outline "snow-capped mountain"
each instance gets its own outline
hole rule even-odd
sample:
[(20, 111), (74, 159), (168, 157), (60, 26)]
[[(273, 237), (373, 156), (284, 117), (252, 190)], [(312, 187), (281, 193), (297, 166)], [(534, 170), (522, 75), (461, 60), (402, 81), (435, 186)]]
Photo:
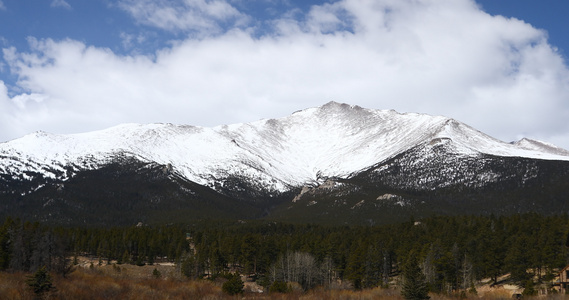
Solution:
[[(476, 176), (464, 175), (466, 162), (493, 158), (508, 158), (527, 161), (569, 162), (569, 151), (541, 142), (525, 139), (515, 143), (502, 142), (457, 121), (446, 117), (407, 113), (403, 114), (390, 110), (374, 110), (331, 102), (320, 107), (306, 109), (282, 118), (208, 128), (184, 125), (162, 124), (126, 124), (99, 131), (79, 134), (61, 135), (38, 132), (0, 144), (0, 174), (4, 181), (5, 196), (16, 181), (30, 190), (18, 192), (20, 197), (33, 193), (47, 184), (64, 184), (83, 172), (98, 170), (105, 166), (125, 160), (166, 168), (170, 176), (212, 189), (222, 194), (232, 196), (231, 192), (248, 193), (246, 189), (254, 189), (258, 197), (273, 197), (290, 192), (299, 199), (298, 191), (305, 186), (303, 194), (312, 189), (355, 178), (365, 173), (381, 174), (395, 183), (401, 179), (394, 179), (394, 159), (407, 156), (407, 162), (397, 161), (397, 169), (424, 170), (426, 166), (437, 171), (428, 175), (439, 179), (418, 178), (409, 181), (414, 189), (448, 187), (461, 182), (467, 186), (483, 186), (485, 182), (495, 182), (510, 175), (478, 167)], [(440, 160), (442, 154), (446, 159)]]
[(540, 142), (524, 139), (514, 144), (501, 142), (457, 121), (445, 117), (416, 114), (401, 114), (391, 110), (385, 111), (372, 110), (332, 102), (320, 107), (303, 110), (284, 118), (207, 128), (183, 125), (161, 124), (127, 124), (100, 131), (69, 135), (60, 135), (37, 132), (19, 139), (0, 144), (1, 165), (0, 172), (7, 174), (37, 172), (51, 178), (64, 180), (71, 174), (64, 172), (67, 166), (72, 166), (75, 171), (94, 168), (112, 160), (115, 155), (129, 155), (142, 160), (165, 165), (169, 164), (182, 176), (197, 183), (212, 186), (224, 177), (237, 175), (259, 180), (271, 190), (284, 191), (292, 187), (316, 183), (328, 177), (346, 177), (361, 171), (423, 143), (433, 144), (451, 141), (457, 152), (466, 155), (486, 154), (556, 160), (569, 160), (569, 152)]

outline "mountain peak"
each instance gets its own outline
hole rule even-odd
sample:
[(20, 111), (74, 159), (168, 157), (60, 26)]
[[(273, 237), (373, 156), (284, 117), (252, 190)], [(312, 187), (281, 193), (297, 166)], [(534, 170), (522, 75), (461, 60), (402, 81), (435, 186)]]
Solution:
[(341, 103), (333, 101), (331, 101), (319, 107), (322, 110), (360, 110), (364, 109), (360, 107), (361, 106), (346, 104), (348, 103)]
[(67, 165), (90, 167), (92, 161), (107, 161), (116, 155), (128, 153), (143, 160), (165, 165), (171, 164), (177, 172), (186, 178), (197, 183), (211, 186), (219, 179), (234, 176), (244, 176), (256, 181), (266, 183), (271, 189), (283, 190), (332, 177), (347, 177), (385, 161), (395, 156), (438, 139), (451, 140), (463, 156), (482, 154), (555, 160), (569, 160), (569, 152), (554, 146), (525, 141), (515, 144), (509, 144), (496, 140), (458, 121), (446, 117), (409, 113), (400, 114), (392, 110), (375, 110), (333, 101), (318, 107), (306, 109), (283, 118), (208, 128), (166, 124), (126, 124), (95, 132), (70, 135), (53, 135), (40, 132), (0, 145), (0, 156), (15, 157), (16, 152), (40, 164), (51, 164), (62, 170)]
[[(526, 139), (513, 143), (502, 142), (456, 120), (442, 116), (369, 109), (343, 103), (330, 102), (321, 106), (303, 110), (281, 118), (209, 128), (167, 124), (122, 124), (103, 130), (79, 134), (63, 135), (36, 132), (0, 145), (0, 198), (5, 208), (4, 201), (18, 209), (23, 208), (21, 197), (43, 203), (39, 210), (48, 209), (56, 201), (65, 208), (79, 198), (89, 205), (96, 203), (90, 196), (101, 194), (102, 201), (140, 201), (140, 196), (148, 195), (143, 202), (154, 210), (173, 196), (183, 203), (200, 203), (190, 207), (191, 212), (212, 200), (211, 207), (219, 208), (219, 199), (239, 200), (237, 207), (249, 201), (268, 203), (267, 207), (274, 207), (276, 198), (303, 209), (308, 207), (321, 216), (327, 212), (319, 201), (322, 194), (333, 208), (351, 207), (351, 211), (371, 212), (377, 220), (392, 213), (388, 199), (397, 199), (397, 203), (421, 203), (438, 199), (448, 206), (438, 192), (425, 198), (419, 194), (441, 188), (452, 187), (442, 192), (452, 192), (448, 199), (462, 198), (467, 189), (477, 197), (482, 194), (478, 188), (484, 188), (484, 197), (494, 189), (531, 186), (542, 192), (544, 185), (561, 189), (558, 199), (565, 199), (566, 191), (564, 183), (569, 174), (569, 151), (542, 142)], [(114, 182), (121, 176), (126, 176), (120, 185)], [(114, 186), (115, 190), (104, 191), (109, 186)], [(487, 204), (495, 203), (490, 196)], [(171, 192), (164, 192), (168, 185)]]
[(342, 103), (331, 101), (321, 106), (304, 109), (295, 112), (292, 114), (309, 114), (313, 113), (320, 114), (328, 114), (349, 113), (356, 112), (366, 110), (362, 107), (355, 105), (351, 105), (346, 103)]
[(535, 151), (540, 151), (565, 156), (569, 156), (569, 151), (567, 150), (545, 142), (531, 139), (527, 138), (523, 138), (518, 141), (511, 143), (518, 147), (523, 149)]

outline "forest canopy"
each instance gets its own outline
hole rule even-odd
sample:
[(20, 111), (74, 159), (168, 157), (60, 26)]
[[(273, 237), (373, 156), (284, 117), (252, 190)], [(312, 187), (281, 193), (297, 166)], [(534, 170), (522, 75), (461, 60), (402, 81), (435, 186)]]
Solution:
[(304, 289), (328, 285), (339, 279), (350, 282), (354, 289), (393, 285), (392, 279), (401, 273), (408, 261), (416, 259), (431, 292), (450, 292), (470, 289), (479, 279), (490, 278), (496, 283), (501, 275), (510, 274), (513, 281), (521, 286), (530, 281), (543, 282), (553, 279), (557, 272), (568, 263), (567, 238), (569, 219), (566, 215), (544, 216), (536, 214), (507, 216), (474, 216), (436, 217), (383, 226), (333, 226), (302, 224), (290, 224), (260, 221), (222, 222), (205, 221), (189, 225), (139, 226), (107, 228), (52, 227), (7, 218), (0, 228), (0, 269), (33, 272), (44, 266), (50, 271), (65, 274), (77, 255), (93, 256), (106, 263), (145, 265), (163, 261), (176, 262), (181, 273), (190, 278), (208, 278), (236, 272), (249, 275), (268, 290), (274, 284), (276, 289), (284, 282), (297, 282)]

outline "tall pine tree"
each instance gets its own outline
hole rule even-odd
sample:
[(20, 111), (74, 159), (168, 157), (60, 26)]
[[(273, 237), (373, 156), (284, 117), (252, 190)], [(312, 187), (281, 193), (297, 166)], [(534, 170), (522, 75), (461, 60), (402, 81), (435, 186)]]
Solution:
[(426, 300), (431, 298), (428, 295), (428, 288), (425, 275), (423, 273), (414, 254), (411, 254), (407, 263), (404, 268), (403, 273), (403, 283), (401, 295), (407, 300)]

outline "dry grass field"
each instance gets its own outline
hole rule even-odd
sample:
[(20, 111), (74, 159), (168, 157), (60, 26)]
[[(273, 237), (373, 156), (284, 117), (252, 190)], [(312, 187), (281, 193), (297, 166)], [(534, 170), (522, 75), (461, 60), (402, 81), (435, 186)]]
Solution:
[[(222, 281), (213, 282), (208, 280), (193, 281), (183, 278), (172, 264), (144, 266), (105, 264), (100, 265), (96, 262), (80, 258), (80, 262), (71, 273), (64, 277), (52, 275), (52, 281), (56, 289), (45, 295), (44, 299), (94, 300), (99, 299), (130, 299), (134, 300), (191, 299), (272, 299), (291, 300), (295, 299), (310, 300), (362, 300), (383, 299), (403, 300), (398, 289), (383, 289), (379, 288), (357, 291), (342, 289), (329, 289), (319, 288), (306, 292), (296, 289), (289, 293), (283, 294), (272, 294), (255, 292), (256, 288), (246, 282), (244, 294), (237, 296), (230, 296), (222, 292)], [(29, 274), (0, 272), (0, 300), (31, 300), (36, 299), (34, 293), (26, 283)], [(447, 296), (434, 294), (430, 295), (432, 300), (469, 299), (511, 299), (512, 291), (505, 288), (491, 289), (481, 287), (478, 295)], [(564, 295), (555, 294), (551, 295), (536, 297), (536, 299), (569, 299)], [(160, 273), (158, 277), (154, 269)]]

